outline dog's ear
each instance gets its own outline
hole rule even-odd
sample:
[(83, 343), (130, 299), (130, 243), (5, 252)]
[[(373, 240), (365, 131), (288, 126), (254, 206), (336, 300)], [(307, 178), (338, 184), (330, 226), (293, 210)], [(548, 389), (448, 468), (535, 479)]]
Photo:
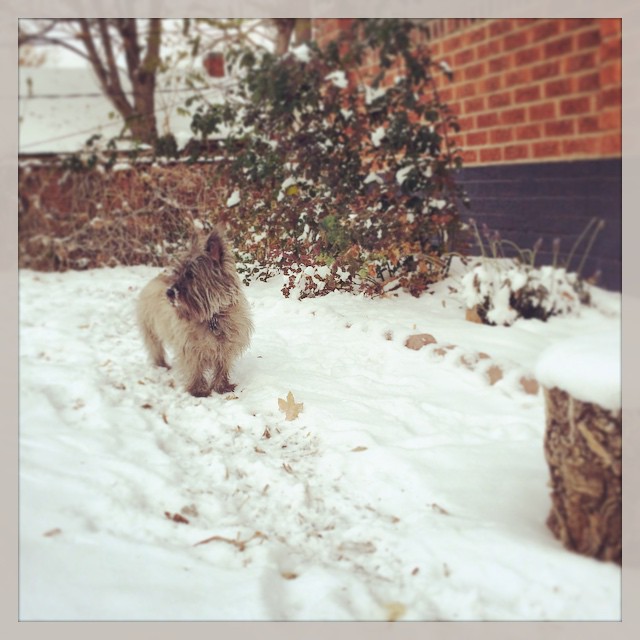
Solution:
[(208, 237), (205, 243), (205, 253), (213, 260), (218, 263), (222, 263), (223, 253), (223, 243), (218, 231), (213, 231)]

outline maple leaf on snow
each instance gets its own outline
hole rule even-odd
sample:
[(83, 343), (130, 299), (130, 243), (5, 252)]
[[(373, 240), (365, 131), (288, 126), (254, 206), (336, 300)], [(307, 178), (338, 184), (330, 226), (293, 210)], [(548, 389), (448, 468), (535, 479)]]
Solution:
[(296, 419), (301, 411), (303, 410), (303, 403), (296, 403), (293, 395), (291, 391), (290, 391), (287, 396), (286, 400), (278, 397), (278, 403), (280, 410), (285, 413), (285, 419), (289, 421)]

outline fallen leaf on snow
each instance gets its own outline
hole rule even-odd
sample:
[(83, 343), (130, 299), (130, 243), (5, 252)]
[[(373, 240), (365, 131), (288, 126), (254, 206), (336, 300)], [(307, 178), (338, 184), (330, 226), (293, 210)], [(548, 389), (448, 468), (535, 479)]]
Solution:
[(303, 403), (296, 403), (293, 395), (291, 391), (290, 391), (287, 396), (286, 400), (278, 397), (278, 404), (281, 411), (285, 413), (285, 419), (289, 421), (296, 419), (301, 411), (303, 410)]
[(190, 524), (188, 519), (181, 515), (177, 513), (176, 513), (172, 515), (168, 512), (165, 511), (164, 514), (166, 518), (172, 520), (173, 522), (185, 524)]
[(387, 612), (387, 621), (393, 622), (397, 620), (401, 617), (406, 613), (406, 607), (404, 604), (397, 602), (393, 602), (387, 603), (384, 606)]

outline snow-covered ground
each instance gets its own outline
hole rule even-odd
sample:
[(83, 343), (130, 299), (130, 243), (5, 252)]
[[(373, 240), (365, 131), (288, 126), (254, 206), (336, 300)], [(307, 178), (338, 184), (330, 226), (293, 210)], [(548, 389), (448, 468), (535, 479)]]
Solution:
[[(46, 152), (67, 153), (79, 152), (91, 136), (101, 135), (103, 146), (112, 138), (120, 135), (123, 128), (123, 121), (113, 105), (104, 97), (94, 73), (87, 65), (80, 67), (49, 67), (21, 68), (19, 76), (19, 125), (19, 151), (26, 154)], [(160, 134), (173, 132), (180, 147), (194, 136), (190, 129), (191, 117), (179, 111), (177, 107), (185, 108), (185, 100), (190, 94), (181, 89), (181, 76), (177, 73), (173, 75), (163, 74), (158, 81), (159, 85), (156, 97), (156, 115)], [(220, 93), (222, 84), (212, 80), (206, 96), (212, 101)], [(123, 78), (125, 90), (130, 90), (127, 79)]]
[[(566, 551), (544, 525), (550, 506), (547, 466), (543, 456), (544, 408), (542, 394), (527, 393), (520, 380), (531, 376), (544, 349), (579, 334), (619, 331), (620, 295), (595, 290), (596, 308), (583, 308), (579, 316), (515, 322), (512, 327), (490, 327), (465, 321), (458, 273), (417, 300), (407, 295), (374, 300), (338, 293), (316, 299), (286, 299), (279, 293), (280, 282), (253, 283), (247, 290), (257, 327), (250, 350), (233, 367), (236, 394), (199, 399), (189, 396), (169, 372), (148, 363), (134, 320), (134, 302), (140, 289), (158, 270), (140, 267), (47, 274), (24, 271), (20, 274), (20, 619), (227, 620), (619, 620), (621, 568)], [(295, 419), (287, 420), (278, 403), (290, 393), (304, 407)], [(438, 341), (415, 351), (403, 346), (407, 336), (428, 332)], [(492, 385), (488, 375), (499, 370), (503, 377)]]

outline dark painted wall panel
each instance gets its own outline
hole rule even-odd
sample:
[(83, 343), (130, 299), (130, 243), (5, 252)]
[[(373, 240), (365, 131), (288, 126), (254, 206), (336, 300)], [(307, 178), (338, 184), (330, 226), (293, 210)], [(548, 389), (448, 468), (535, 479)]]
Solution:
[[(499, 231), (502, 237), (516, 243), (522, 248), (531, 248), (539, 237), (543, 237), (543, 246), (536, 264), (550, 264), (553, 238), (560, 238), (561, 257), (566, 257), (574, 243), (593, 217), (605, 219), (605, 227), (597, 237), (582, 272), (582, 276), (589, 277), (600, 270), (599, 286), (613, 290), (621, 290), (622, 168), (620, 159), (546, 163), (497, 165), (464, 168), (457, 179), (467, 190), (471, 203), (471, 209), (463, 209), (463, 219), (475, 218), (479, 226), (484, 222), (492, 230)], [(579, 247), (571, 266), (576, 269), (586, 246), (584, 242)]]

